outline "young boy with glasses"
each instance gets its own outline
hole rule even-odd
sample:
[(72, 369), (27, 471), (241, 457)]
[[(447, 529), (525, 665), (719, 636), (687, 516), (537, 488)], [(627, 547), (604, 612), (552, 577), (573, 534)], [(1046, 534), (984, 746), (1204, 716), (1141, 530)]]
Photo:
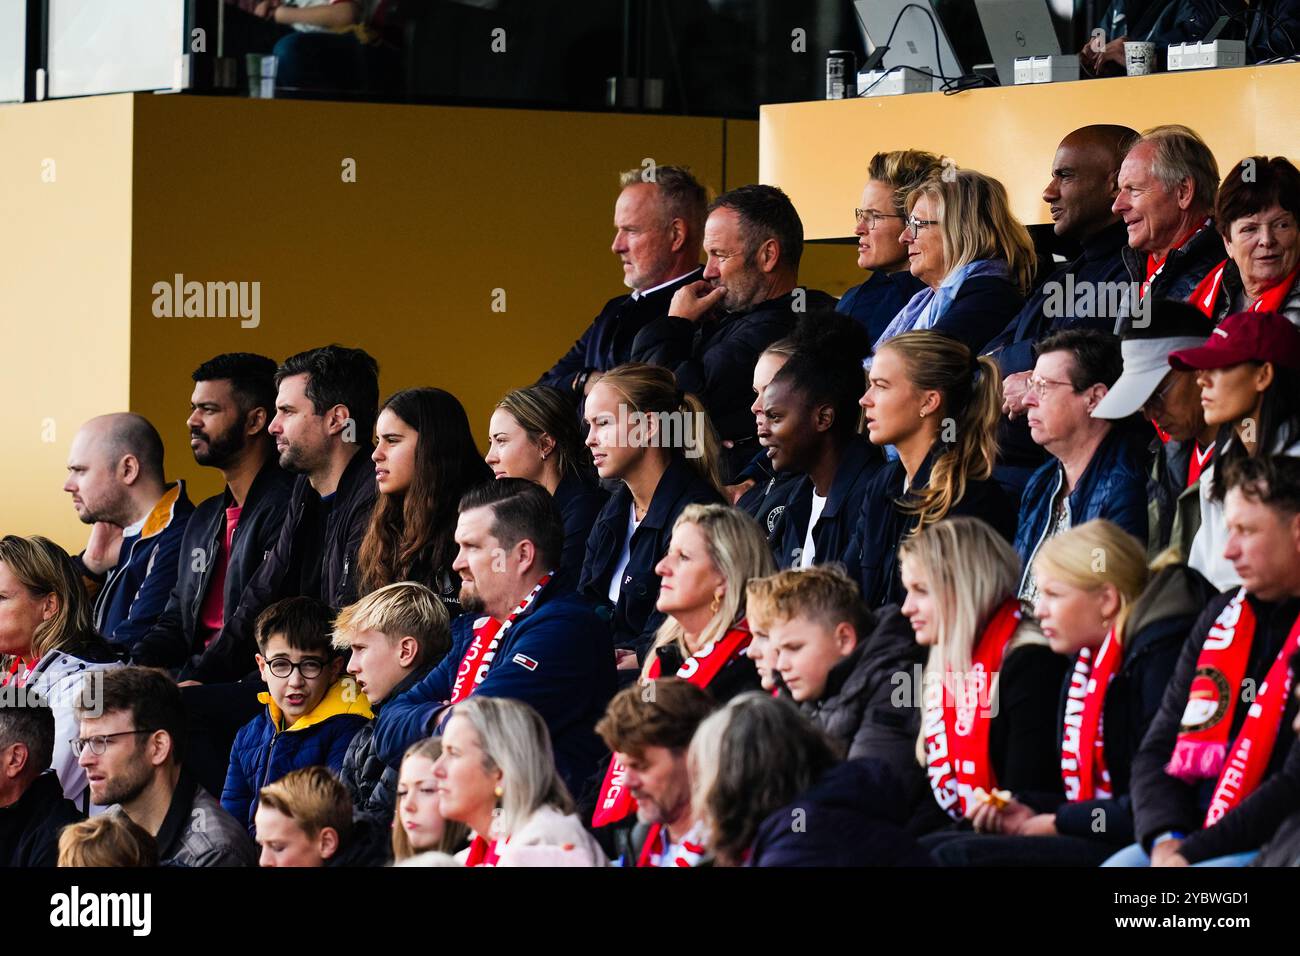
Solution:
[(320, 764), (338, 772), (350, 741), (372, 716), (369, 702), (350, 677), (340, 678), (343, 660), (335, 655), (332, 644), (333, 613), (321, 602), (304, 596), (282, 600), (265, 609), (256, 620), (257, 664), (268, 689), (258, 696), (268, 709), (238, 731), (220, 803), (255, 835), (255, 817), (258, 791), (296, 769)]

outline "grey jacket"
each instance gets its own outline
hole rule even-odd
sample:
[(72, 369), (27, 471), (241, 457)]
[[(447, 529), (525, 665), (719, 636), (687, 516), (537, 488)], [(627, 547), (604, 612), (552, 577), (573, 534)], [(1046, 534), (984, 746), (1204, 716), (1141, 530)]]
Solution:
[(161, 866), (196, 867), (258, 866), (258, 852), (244, 825), (223, 809), (218, 800), (182, 771), (172, 798), (172, 803), (156, 836)]

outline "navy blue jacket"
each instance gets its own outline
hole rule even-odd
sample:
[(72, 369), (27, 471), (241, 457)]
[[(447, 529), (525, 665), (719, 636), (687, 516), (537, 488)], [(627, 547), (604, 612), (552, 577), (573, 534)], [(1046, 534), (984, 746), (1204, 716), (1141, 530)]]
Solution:
[(621, 554), (633, 500), (631, 491), (623, 484), (612, 494), (592, 529), (578, 591), (609, 615), (615, 647), (636, 649), (640, 660), (644, 661), (656, 630), (665, 616), (655, 609), (661, 580), (653, 570), (666, 553), (674, 523), (687, 505), (695, 503), (724, 503), (721, 495), (683, 458), (674, 456), (656, 488), (646, 515), (632, 536), (630, 553), (617, 603), (611, 607), (608, 596), (612, 576)]
[(832, 766), (816, 783), (787, 806), (770, 814), (757, 829), (746, 865), (761, 867), (794, 867), (931, 866), (933, 861), (904, 830), (908, 809), (898, 785), (885, 764), (872, 758), (860, 758)]
[(931, 328), (961, 342), (977, 353), (982, 353), (988, 344), (1022, 308), (1025, 297), (1009, 279), (989, 275), (971, 277), (962, 282), (952, 302), (942, 316)]
[[(226, 534), (226, 509), (234, 505), (228, 488), (202, 502), (190, 517), (181, 543), (176, 581), (164, 612), (132, 652), (132, 662), (145, 666), (175, 668), (185, 664), (184, 678), (207, 683), (238, 680), (248, 671), (249, 659), (227, 660), (224, 655), (230, 644), (214, 640), (205, 647), (202, 640), (200, 613), (217, 568), (217, 557)], [(246, 585), (273, 548), (283, 522), (294, 480), (292, 475), (282, 470), (272, 455), (258, 472), (246, 495), (228, 556), (224, 581), (223, 622), (231, 620), (239, 606)]]
[[(1147, 476), (1141, 451), (1133, 436), (1122, 428), (1112, 427), (1096, 450), (1068, 499), (1069, 526), (1073, 527), (1097, 518), (1107, 518), (1142, 542), (1147, 542), (1148, 517), (1146, 488)], [(1030, 476), (1021, 500), (1015, 544), (1023, 565), (1021, 588), (1029, 571), (1030, 560), (1051, 527), (1054, 501), (1065, 480), (1064, 470), (1057, 458), (1052, 458)]]
[(538, 380), (537, 384), (553, 386), (580, 401), (583, 396), (573, 391), (573, 382), (578, 373), (585, 371), (606, 371), (631, 360), (632, 344), (638, 332), (648, 323), (666, 315), (673, 296), (678, 289), (702, 278), (702, 266), (668, 286), (635, 299), (629, 294), (616, 297), (608, 301), (597, 316), (568, 351)]
[(914, 295), (925, 287), (924, 283), (911, 274), (908, 268), (890, 273), (876, 271), (864, 282), (847, 290), (836, 305), (836, 311), (850, 316), (867, 330), (871, 342), (873, 346), (889, 323)]
[[(825, 505), (813, 532), (815, 550), (814, 563), (820, 564), (845, 561), (857, 528), (864, 497), (873, 479), (885, 464), (882, 453), (864, 437), (856, 436), (845, 448), (830, 488)], [(803, 476), (798, 479), (781, 516), (773, 540), (773, 551), (778, 566), (783, 569), (797, 566), (805, 543), (811, 511), (814, 488), (811, 478)]]
[(768, 537), (769, 545), (774, 542), (780, 519), (790, 496), (798, 485), (801, 475), (791, 472), (777, 472), (771, 467), (766, 448), (760, 450), (734, 480), (738, 484), (751, 479), (756, 483), (736, 501), (736, 507), (753, 517)]
[(595, 480), (587, 480), (570, 471), (562, 477), (554, 495), (554, 501), (560, 513), (564, 529), (564, 541), (559, 570), (561, 583), (571, 587), (576, 586), (580, 577), (590, 535), (597, 518), (610, 496)]
[[(485, 677), (473, 693), (518, 700), (532, 706), (544, 718), (551, 736), (557, 771), (576, 794), (609, 755), (593, 728), (603, 714), (616, 686), (614, 655), (607, 624), (582, 597), (549, 584), (505, 633)], [(458, 668), (473, 638), (473, 618), (467, 614), (453, 621), (453, 649), (426, 677), (409, 690), (383, 704), (374, 727), (373, 746), (381, 761), (396, 768), (409, 744), (436, 732), (435, 717), (451, 696)], [(450, 715), (443, 712), (437, 723)]]
[[(900, 580), (897, 553), (898, 546), (917, 524), (917, 518), (900, 507), (906, 471), (901, 461), (895, 460), (887, 464), (877, 473), (863, 494), (853, 537), (845, 553), (845, 568), (860, 584), (864, 600), (873, 609), (889, 604), (902, 604), (906, 596)], [(989, 523), (1009, 542), (1014, 537), (1017, 513), (1015, 503), (995, 480), (967, 480), (964, 496), (952, 505), (947, 514), (977, 517)], [(927, 487), (934, 458), (940, 446), (936, 444), (918, 470), (912, 487)]]
[[(752, 382), (754, 365), (765, 348), (793, 331), (799, 315), (822, 308), (832, 309), (836, 300), (822, 291), (798, 288), (790, 293), (760, 303), (747, 311), (723, 314), (718, 318), (708, 317), (695, 321), (669, 315), (647, 324), (633, 341), (632, 360), (662, 366), (674, 372), (680, 390), (696, 395), (706, 407), (713, 425), (724, 444), (722, 468), (724, 480), (731, 484), (748, 463), (757, 448), (756, 422), (750, 410), (753, 400)], [(796, 313), (795, 306), (802, 300), (802, 312)]]
[(371, 717), (368, 701), (357, 691), (351, 679), (335, 682), (314, 710), (281, 730), (283, 717), (267, 691), (258, 696), (268, 709), (244, 725), (236, 735), (220, 803), (224, 809), (253, 833), (258, 791), (294, 770), (316, 765), (327, 766), (337, 774), (341, 770), (349, 744)]
[(117, 565), (104, 576), (94, 575), (86, 569), (79, 556), (75, 561), (94, 597), (94, 622), (96, 631), (111, 643), (132, 650), (151, 629), (164, 611), (176, 580), (182, 542), (189, 520), (195, 509), (186, 493), (184, 482), (179, 480), (168, 487), (148, 516), (139, 532), (122, 538)]
[[(1211, 221), (1182, 246), (1169, 251), (1159, 274), (1154, 277), (1147, 296), (1153, 299), (1170, 299), (1186, 301), (1204, 277), (1224, 259), (1224, 247), (1222, 238)], [(1121, 254), (1131, 281), (1140, 283), (1146, 281), (1147, 255), (1125, 245)], [(1129, 324), (1126, 320), (1121, 326), (1121, 334), (1129, 329)]]

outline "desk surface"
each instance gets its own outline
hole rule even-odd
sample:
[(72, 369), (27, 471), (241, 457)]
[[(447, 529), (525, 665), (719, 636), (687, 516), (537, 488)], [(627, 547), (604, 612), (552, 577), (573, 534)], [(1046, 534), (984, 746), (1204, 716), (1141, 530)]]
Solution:
[(869, 159), (876, 151), (923, 147), (953, 158), (959, 166), (977, 169), (1000, 179), (1008, 189), (1014, 211), (1027, 225), (1050, 221), (1041, 196), (1057, 144), (1072, 129), (1095, 123), (1118, 123), (1140, 130), (1164, 123), (1183, 123), (1198, 131), (1214, 151), (1222, 173), (1248, 155), (1300, 155), (1300, 63), (980, 89), (949, 95), (940, 93), (772, 105), (760, 108), (759, 181), (784, 188), (800, 212), (808, 240), (850, 237)]

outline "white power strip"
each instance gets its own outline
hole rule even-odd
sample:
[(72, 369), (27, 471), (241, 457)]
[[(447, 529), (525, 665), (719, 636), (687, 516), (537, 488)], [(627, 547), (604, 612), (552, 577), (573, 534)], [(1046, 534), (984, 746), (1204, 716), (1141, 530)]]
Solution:
[(1220, 39), (1209, 42), (1193, 42), (1168, 45), (1167, 53), (1167, 71), (1199, 69), (1240, 67), (1245, 65), (1245, 41)]
[(1025, 84), (1071, 81), (1079, 79), (1079, 59), (1077, 55), (1051, 55), (1039, 56), (1016, 57), (1013, 62), (1014, 83), (1018, 85)]
[(857, 87), (860, 96), (870, 97), (933, 92), (934, 79), (907, 66), (890, 71), (883, 70), (858, 73)]

